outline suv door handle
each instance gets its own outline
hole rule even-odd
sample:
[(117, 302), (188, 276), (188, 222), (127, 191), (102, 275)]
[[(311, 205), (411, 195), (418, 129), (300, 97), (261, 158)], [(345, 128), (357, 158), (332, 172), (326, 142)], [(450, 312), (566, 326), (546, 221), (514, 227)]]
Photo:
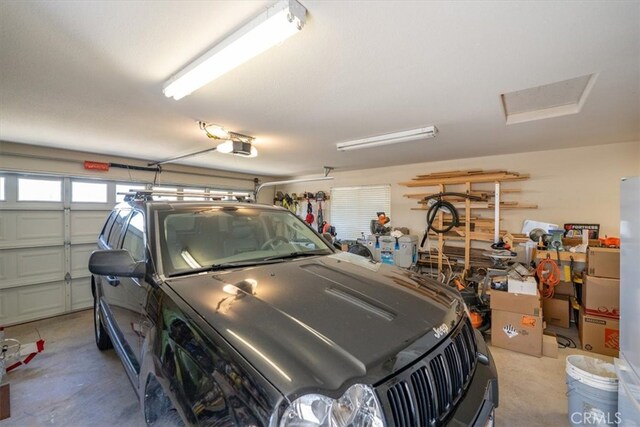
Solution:
[(113, 276), (107, 276), (106, 279), (108, 283), (112, 286), (117, 286), (120, 284), (120, 280), (117, 277)]

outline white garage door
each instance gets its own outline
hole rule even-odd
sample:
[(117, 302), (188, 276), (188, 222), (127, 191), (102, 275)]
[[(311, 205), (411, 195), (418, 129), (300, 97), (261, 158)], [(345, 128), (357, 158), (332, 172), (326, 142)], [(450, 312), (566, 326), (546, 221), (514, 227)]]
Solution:
[(0, 178), (0, 283), (0, 324), (8, 325), (42, 318), (90, 307), (92, 300), (87, 262), (91, 251), (95, 249), (97, 236), (108, 213), (115, 202), (115, 184), (104, 182), (78, 181), (68, 178), (3, 174)]
[[(118, 193), (145, 188), (144, 184), (79, 179), (66, 177), (0, 173), (0, 325), (9, 325), (43, 318), (91, 307), (92, 299), (90, 284), (90, 274), (87, 268), (89, 255), (96, 247), (96, 241), (106, 218), (114, 205), (125, 197)], [(231, 198), (235, 195), (249, 197), (248, 191), (213, 188), (192, 188), (181, 186), (152, 187), (160, 191), (168, 192), (183, 191), (185, 196), (173, 196), (155, 197), (167, 199), (204, 200), (204, 196), (224, 197)]]

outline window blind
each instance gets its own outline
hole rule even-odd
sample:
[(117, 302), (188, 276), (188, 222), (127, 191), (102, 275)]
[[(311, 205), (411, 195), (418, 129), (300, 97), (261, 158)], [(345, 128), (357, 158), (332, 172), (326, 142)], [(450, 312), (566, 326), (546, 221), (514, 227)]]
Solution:
[(331, 189), (330, 209), (331, 217), (331, 223), (336, 229), (338, 239), (354, 240), (361, 237), (364, 232), (365, 236), (370, 234), (370, 221), (377, 218), (377, 212), (385, 212), (387, 216), (391, 216), (390, 209), (390, 185), (377, 185), (373, 186), (337, 187)]

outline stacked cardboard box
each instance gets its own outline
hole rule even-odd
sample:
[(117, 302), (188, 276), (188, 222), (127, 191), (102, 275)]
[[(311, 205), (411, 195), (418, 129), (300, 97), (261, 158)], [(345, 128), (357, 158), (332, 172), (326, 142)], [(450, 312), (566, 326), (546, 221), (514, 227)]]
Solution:
[(619, 279), (620, 277), (620, 249), (614, 248), (593, 248), (589, 247), (587, 255), (587, 262), (588, 266), (587, 270), (587, 274), (591, 276)]
[(552, 325), (566, 328), (570, 328), (570, 310), (571, 304), (569, 295), (556, 295), (552, 298), (545, 298), (543, 301), (543, 308), (544, 320), (547, 325)]
[(619, 301), (620, 253), (619, 249), (601, 248), (588, 248), (588, 273), (585, 279), (583, 294), (583, 306), (580, 312), (580, 338), (584, 350), (617, 357), (619, 349)]
[(542, 356), (543, 328), (542, 308), (540, 294), (530, 295), (499, 291), (492, 291), (491, 296), (492, 322), (491, 329), (491, 341), (494, 346), (540, 357)]

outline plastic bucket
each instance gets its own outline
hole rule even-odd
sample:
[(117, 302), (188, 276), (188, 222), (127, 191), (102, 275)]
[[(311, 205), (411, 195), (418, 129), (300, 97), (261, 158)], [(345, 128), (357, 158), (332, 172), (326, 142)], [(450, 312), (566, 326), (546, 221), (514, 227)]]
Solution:
[(566, 358), (566, 376), (568, 403), (568, 410), (569, 422), (571, 426), (613, 426), (618, 425), (620, 421), (618, 413), (618, 380), (614, 365), (599, 359), (581, 355), (573, 355)]

